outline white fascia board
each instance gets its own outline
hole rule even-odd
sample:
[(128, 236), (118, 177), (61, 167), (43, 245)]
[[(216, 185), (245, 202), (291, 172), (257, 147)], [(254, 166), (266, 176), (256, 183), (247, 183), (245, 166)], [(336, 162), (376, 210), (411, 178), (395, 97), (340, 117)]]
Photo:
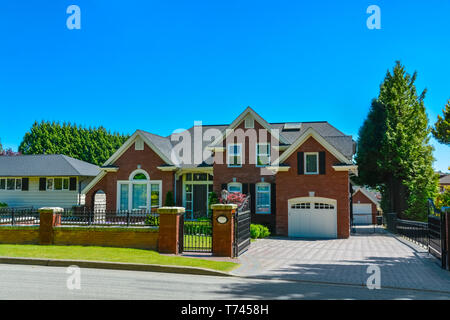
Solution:
[(85, 194), (91, 190), (107, 173), (107, 171), (106, 170), (102, 170), (85, 188), (81, 191), (81, 194)]
[(112, 156), (102, 165), (106, 166), (112, 163), (120, 157), (135, 141), (138, 136), (157, 154), (161, 157), (161, 159), (167, 163), (168, 164), (172, 164), (172, 162), (165, 156), (164, 156), (154, 144), (142, 134), (140, 130), (137, 130)]
[(308, 138), (312, 137), (324, 147), (328, 151), (333, 155), (339, 160), (344, 163), (348, 164), (352, 164), (351, 160), (347, 159), (346, 157), (327, 141), (316, 131), (312, 128), (308, 128), (305, 133), (300, 136), (285, 152), (283, 152), (279, 158), (277, 163), (282, 163), (300, 147)]
[[(247, 115), (247, 114), (251, 114), (255, 120), (259, 123), (267, 130), (272, 134), (272, 130), (273, 130), (269, 123), (260, 116), (252, 109), (249, 106), (225, 129), (225, 133), (220, 140), (219, 140), (213, 145), (211, 147), (217, 146), (224, 141), (244, 119)], [(282, 142), (288, 144), (288, 143), (283, 136), (279, 135), (278, 137), (281, 143)]]

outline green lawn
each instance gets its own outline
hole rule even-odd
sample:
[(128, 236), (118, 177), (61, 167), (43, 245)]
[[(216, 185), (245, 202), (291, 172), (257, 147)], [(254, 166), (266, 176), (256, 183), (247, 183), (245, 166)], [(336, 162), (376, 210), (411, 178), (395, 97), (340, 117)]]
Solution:
[(87, 246), (55, 246), (33, 245), (12, 245), (0, 244), (0, 256), (9, 257), (43, 258), (54, 259), (85, 260), (89, 260), (113, 262), (152, 264), (198, 267), (227, 272), (236, 268), (239, 264), (231, 262), (225, 262), (194, 258), (161, 255), (157, 252), (149, 250), (122, 248)]

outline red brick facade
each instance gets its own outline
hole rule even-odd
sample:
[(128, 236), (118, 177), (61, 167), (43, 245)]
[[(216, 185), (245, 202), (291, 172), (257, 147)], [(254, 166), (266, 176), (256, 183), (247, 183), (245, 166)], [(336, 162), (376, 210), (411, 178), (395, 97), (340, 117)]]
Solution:
[[(255, 142), (261, 142), (261, 136), (254, 141), (247, 137), (245, 141), (244, 156), (244, 162), (241, 167), (231, 168), (226, 163), (227, 151), (216, 151), (214, 156), (215, 160), (213, 167), (213, 189), (219, 196), (223, 186), (235, 181), (243, 184), (243, 192), (251, 193), (250, 188), (261, 182), (265, 182), (271, 184), (272, 195), (271, 200), (271, 214), (257, 214), (252, 211), (252, 223), (260, 223), (270, 226), (273, 233), (288, 236), (288, 200), (300, 197), (309, 197), (312, 191), (315, 196), (334, 200), (337, 204), (337, 238), (348, 238), (350, 234), (350, 204), (349, 175), (348, 171), (336, 171), (332, 166), (342, 162), (311, 136), (283, 162), (291, 168), (287, 171), (281, 171), (275, 174), (269, 174), (254, 164), (256, 159), (252, 159), (252, 164), (249, 163), (249, 156), (255, 157), (256, 149)], [(150, 175), (150, 180), (162, 180), (162, 204), (168, 190), (174, 191), (174, 171), (165, 172), (158, 169), (164, 162), (158, 155), (145, 144), (144, 150), (136, 151), (133, 144), (128, 148), (112, 165), (119, 167), (118, 172), (109, 172), (86, 194), (86, 202), (88, 206), (93, 203), (95, 193), (99, 190), (103, 190), (107, 197), (107, 210), (117, 210), (117, 180), (128, 180), (131, 173), (139, 167)], [(325, 152), (325, 174), (297, 174), (297, 152)], [(182, 206), (182, 184), (179, 178), (176, 183), (176, 204)], [(271, 142), (272, 153), (276, 153), (272, 139), (266, 136), (262, 141)], [(255, 120), (254, 127), (257, 131), (264, 128)], [(244, 121), (235, 128), (244, 130)], [(251, 201), (255, 202), (253, 196)], [(230, 139), (226, 139), (231, 143)]]
[(174, 173), (160, 170), (156, 167), (163, 165), (164, 162), (148, 145), (144, 144), (144, 150), (135, 150), (133, 143), (112, 165), (119, 167), (118, 172), (109, 172), (91, 189), (87, 192), (85, 200), (86, 206), (93, 207), (95, 193), (100, 190), (104, 191), (106, 195), (107, 211), (117, 211), (117, 181), (124, 180), (129, 180), (129, 177), (132, 172), (138, 169), (138, 166), (149, 174), (151, 180), (162, 180), (162, 194), (159, 196), (162, 197), (162, 204), (164, 204), (165, 198), (167, 191), (173, 191), (174, 179)]
[(353, 203), (356, 204), (360, 203), (361, 204), (371, 204), (372, 220), (372, 224), (376, 224), (377, 208), (376, 204), (375, 204), (365, 195), (359, 190), (353, 195)]

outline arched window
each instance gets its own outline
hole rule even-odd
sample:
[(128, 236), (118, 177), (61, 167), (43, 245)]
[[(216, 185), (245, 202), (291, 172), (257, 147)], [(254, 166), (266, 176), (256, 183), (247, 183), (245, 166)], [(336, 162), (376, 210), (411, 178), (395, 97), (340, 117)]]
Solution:
[(242, 184), (237, 182), (233, 182), (228, 184), (228, 191), (231, 192), (237, 192), (242, 193)]
[(122, 211), (130, 211), (155, 210), (162, 205), (161, 204), (162, 180), (150, 180), (150, 177), (146, 171), (139, 169), (132, 172), (129, 177), (129, 180), (118, 181), (118, 195), (117, 197), (118, 209)]

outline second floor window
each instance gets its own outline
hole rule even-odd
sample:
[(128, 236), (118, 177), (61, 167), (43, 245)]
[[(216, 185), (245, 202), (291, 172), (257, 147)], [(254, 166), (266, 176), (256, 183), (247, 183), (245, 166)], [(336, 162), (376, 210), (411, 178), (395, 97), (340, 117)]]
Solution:
[(228, 145), (228, 166), (231, 167), (240, 167), (242, 164), (242, 145), (240, 144), (232, 144)]
[(305, 153), (305, 174), (318, 174), (318, 153), (316, 152), (312, 153)]
[(270, 144), (268, 143), (258, 143), (256, 146), (256, 165), (259, 166), (266, 166), (270, 164)]

